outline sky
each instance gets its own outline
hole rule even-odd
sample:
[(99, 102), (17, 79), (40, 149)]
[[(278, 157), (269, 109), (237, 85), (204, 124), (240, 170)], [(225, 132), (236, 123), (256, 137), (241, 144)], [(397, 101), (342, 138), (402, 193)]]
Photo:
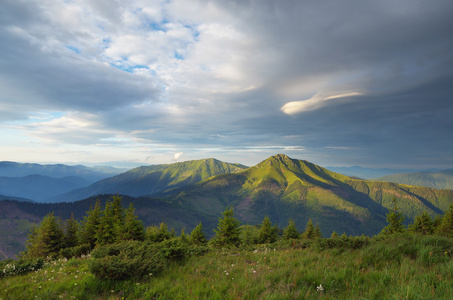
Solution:
[(0, 15), (0, 159), (19, 162), (109, 164), (118, 166), (158, 164), (214, 157), (223, 161), (240, 163), (251, 166), (279, 152), (324, 166), (358, 166), (378, 168), (453, 168), (453, 2), (449, 0), (428, 1), (424, 0), (376, 1), (350, 0), (303, 1), (279, 0), (127, 0), (2, 0)]

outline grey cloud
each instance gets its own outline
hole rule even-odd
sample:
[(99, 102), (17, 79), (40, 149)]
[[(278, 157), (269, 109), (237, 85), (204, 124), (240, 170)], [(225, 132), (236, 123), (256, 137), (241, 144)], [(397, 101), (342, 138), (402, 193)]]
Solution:
[[(60, 133), (48, 133), (51, 138), (69, 143), (90, 144), (119, 135), (128, 135), (150, 145), (156, 143), (173, 145), (185, 153), (196, 153), (197, 149), (217, 149), (218, 153), (241, 151), (281, 151), (324, 165), (422, 165), (453, 167), (452, 157), (453, 103), (453, 37), (450, 31), (453, 26), (451, 1), (438, 1), (434, 4), (426, 1), (276, 1), (272, 0), (228, 1), (207, 1), (230, 13), (233, 27), (249, 38), (253, 49), (241, 67), (245, 74), (259, 82), (255, 89), (239, 92), (212, 93), (202, 84), (211, 82), (204, 72), (187, 78), (191, 87), (172, 87), (164, 93), (157, 87), (163, 79), (133, 75), (93, 61), (70, 51), (47, 52), (29, 41), (15, 36), (3, 26), (0, 31), (0, 84), (10, 91), (0, 95), (0, 102), (9, 104), (17, 115), (19, 106), (26, 109), (92, 112), (96, 114), (98, 132), (74, 132), (73, 137)], [(318, 92), (341, 92), (350, 89), (359, 89), (364, 95), (329, 100), (326, 104), (315, 109), (290, 116), (283, 113), (280, 108), (287, 102), (309, 99)], [(0, 12), (0, 25), (16, 24), (27, 28), (39, 23), (49, 30), (49, 21), (31, 8), (17, 9), (19, 2), (7, 1), (7, 10)], [(113, 4), (110, 10), (103, 10), (104, 1), (92, 4), (93, 10), (104, 11), (102, 17), (112, 24), (121, 17), (120, 12)], [(286, 93), (288, 87), (301, 85), (300, 92)], [(68, 40), (79, 40), (79, 36), (67, 36)], [(0, 118), (7, 118), (7, 113), (0, 111)], [(61, 29), (60, 36), (68, 33)]]

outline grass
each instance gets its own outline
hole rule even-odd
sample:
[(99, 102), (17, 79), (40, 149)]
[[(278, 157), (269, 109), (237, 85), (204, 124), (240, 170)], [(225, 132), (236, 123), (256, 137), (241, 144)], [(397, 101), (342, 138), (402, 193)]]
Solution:
[(453, 299), (453, 262), (451, 255), (453, 240), (437, 237), (404, 236), (383, 240), (373, 239), (370, 244), (360, 249), (335, 248), (322, 250), (314, 245), (308, 248), (292, 248), (276, 245), (271, 247), (266, 245), (257, 246), (250, 250), (239, 249), (211, 251), (202, 256), (192, 256), (182, 263), (172, 263), (159, 274), (149, 274), (140, 281), (104, 281), (96, 279), (89, 271), (90, 258), (52, 261), (46, 263), (42, 269), (23, 275), (17, 275), (0, 279), (0, 299), (177, 299)]

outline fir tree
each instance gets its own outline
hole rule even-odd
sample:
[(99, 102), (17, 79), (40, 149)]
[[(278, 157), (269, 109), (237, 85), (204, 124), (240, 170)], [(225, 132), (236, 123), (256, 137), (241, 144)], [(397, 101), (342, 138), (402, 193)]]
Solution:
[(398, 208), (396, 202), (397, 201), (395, 197), (393, 197), (392, 201), (394, 205), (393, 210), (386, 214), (387, 216), (387, 221), (388, 225), (381, 231), (381, 234), (386, 235), (405, 232), (404, 231), (404, 227), (403, 223), (405, 218), (404, 217), (402, 213), (398, 211)]
[(305, 232), (303, 234), (303, 238), (308, 239), (315, 239), (315, 228), (312, 222), (311, 218), (309, 218), (309, 220), (306, 226)]
[(331, 235), (332, 240), (333, 239), (335, 239), (339, 238), (339, 236), (337, 232), (335, 231), (333, 231)]
[(181, 230), (181, 233), (179, 239), (180, 237), (181, 242), (186, 243), (190, 242), (189, 241), (185, 233), (185, 229), (184, 226)]
[(256, 232), (257, 231), (255, 227), (247, 224), (248, 225), (245, 225), (242, 231), (242, 243), (245, 245), (252, 245), (256, 244), (258, 240)]
[(146, 237), (149, 241), (158, 243), (168, 239), (170, 239), (174, 237), (174, 233), (169, 232), (167, 224), (165, 222), (161, 222), (159, 227), (155, 226), (151, 226), (147, 228), (146, 233)]
[(38, 227), (33, 228), (28, 241), (27, 242), (27, 248), (25, 254), (26, 257), (37, 258), (44, 258), (48, 256), (56, 256), (60, 250), (60, 249), (64, 248), (64, 233), (61, 224), (54, 215), (53, 211), (47, 215), (42, 221)]
[(421, 214), (422, 215), (416, 216), (416, 217), (413, 223), (410, 227), (409, 230), (412, 232), (419, 233), (423, 235), (432, 235), (434, 232), (434, 228), (433, 223), (428, 213), (426, 211)]
[(433, 223), (434, 232), (437, 232), (442, 222), (443, 218), (441, 215), (438, 215), (434, 218)]
[(97, 232), (99, 228), (101, 216), (101, 209), (100, 200), (98, 199), (95, 204), (94, 208), (90, 208), (82, 223), (80, 235), (80, 244), (90, 244), (93, 249), (96, 244), (97, 239), (96, 238)]
[(453, 237), (453, 202), (450, 206), (449, 210), (445, 212), (445, 214), (442, 219), (442, 222), (439, 227), (437, 231), (440, 235), (448, 236), (449, 237)]
[(66, 221), (66, 230), (64, 239), (65, 241), (64, 243), (65, 247), (69, 247), (68, 248), (77, 246), (79, 241), (78, 234), (79, 236), (79, 226), (78, 222), (74, 218), (74, 216), (72, 212), (71, 214), (71, 218), (67, 220)]
[(191, 243), (195, 245), (206, 245), (207, 243), (207, 239), (205, 234), (203, 231), (202, 223), (200, 222), (194, 229), (191, 233), (189, 239), (190, 243)]
[(231, 246), (238, 246), (240, 243), (240, 229), (239, 227), (240, 223), (234, 216), (234, 212), (233, 208), (225, 210), (222, 214), (224, 218), (219, 218), (217, 229), (214, 229), (215, 235), (212, 240), (212, 244), (218, 247)]
[(272, 226), (271, 222), (268, 216), (265, 216), (265, 217), (261, 225), (258, 235), (258, 243), (262, 244), (265, 243), (272, 243), (276, 241), (277, 239), (277, 228)]
[(97, 244), (102, 245), (114, 243), (120, 240), (121, 231), (124, 224), (124, 210), (121, 205), (121, 197), (115, 195), (112, 202), (107, 202), (100, 220), (99, 226), (95, 236)]
[(285, 240), (296, 239), (300, 238), (300, 234), (301, 235), (298, 231), (295, 222), (291, 219), (290, 218), (288, 226), (284, 229), (283, 238)]
[(126, 208), (125, 214), (124, 225), (121, 229), (120, 234), (120, 240), (136, 240), (143, 241), (145, 237), (145, 229), (142, 221), (138, 219), (138, 218), (135, 214), (135, 210), (131, 202), (127, 210)]
[(318, 223), (316, 223), (314, 231), (314, 237), (315, 239), (320, 238), (322, 238), (322, 233)]

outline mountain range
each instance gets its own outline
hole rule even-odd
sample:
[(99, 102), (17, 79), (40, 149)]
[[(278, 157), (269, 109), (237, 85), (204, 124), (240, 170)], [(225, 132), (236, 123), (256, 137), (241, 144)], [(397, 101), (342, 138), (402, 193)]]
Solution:
[[(406, 217), (406, 223), (411, 221), (425, 210), (433, 217), (443, 213), (453, 201), (453, 190), (437, 189), (379, 181), (361, 180), (330, 171), (307, 161), (292, 159), (285, 155), (281, 154), (271, 157), (252, 167), (226, 163), (213, 159), (209, 159), (137, 168), (97, 182), (86, 188), (75, 190), (75, 197), (69, 193), (58, 199), (66, 201), (75, 201), (70, 203), (33, 203), (14, 201), (0, 201), (0, 227), (1, 237), (0, 250), (8, 255), (18, 252), (25, 239), (27, 230), (49, 212), (54, 211), (57, 216), (68, 219), (72, 211), (79, 220), (98, 197), (104, 201), (112, 194), (124, 194), (124, 206), (133, 201), (138, 216), (147, 225), (156, 225), (164, 221), (178, 232), (184, 227), (188, 233), (201, 221), (209, 236), (226, 207), (234, 207), (236, 217), (244, 224), (260, 224), (266, 215), (280, 228), (286, 227), (290, 218), (294, 220), (299, 230), (304, 230), (309, 218), (319, 225), (324, 235), (328, 236), (333, 232), (357, 235), (363, 234), (370, 235), (377, 234), (386, 224), (386, 214), (392, 207), (392, 197), (396, 198), (399, 209)], [(89, 197), (80, 202), (78, 197)]]
[(99, 194), (123, 194), (131, 196), (136, 196), (155, 195), (173, 189), (193, 184), (197, 182), (219, 174), (238, 172), (248, 167), (242, 165), (226, 163), (212, 158), (199, 160), (189, 161), (171, 164), (166, 164), (138, 167), (118, 175), (101, 180), (87, 187), (75, 190), (50, 198), (46, 202), (65, 202), (75, 201)]
[(0, 164), (0, 193), (5, 198), (13, 200), (19, 198), (26, 201), (44, 202), (48, 199), (67, 192), (87, 186), (102, 179), (116, 175), (125, 171), (124, 169), (109, 167), (88, 167), (80, 165), (75, 166), (71, 166), (59, 164), (55, 165), (45, 165), (2, 161)]
[(437, 172), (422, 172), (408, 173), (389, 175), (377, 178), (372, 180), (382, 181), (386, 181), (404, 184), (429, 187), (439, 189), (453, 189), (453, 168), (448, 170)]

